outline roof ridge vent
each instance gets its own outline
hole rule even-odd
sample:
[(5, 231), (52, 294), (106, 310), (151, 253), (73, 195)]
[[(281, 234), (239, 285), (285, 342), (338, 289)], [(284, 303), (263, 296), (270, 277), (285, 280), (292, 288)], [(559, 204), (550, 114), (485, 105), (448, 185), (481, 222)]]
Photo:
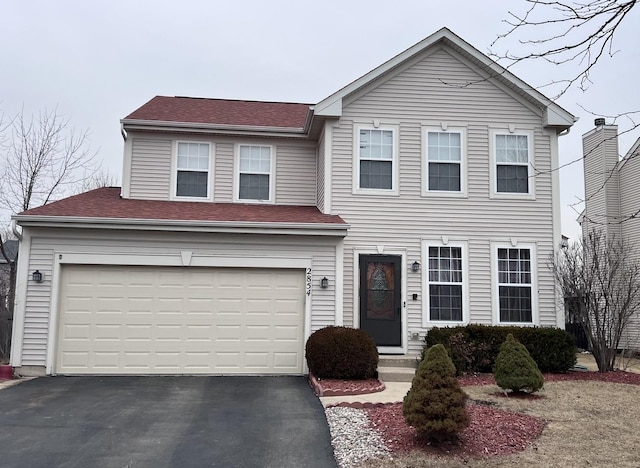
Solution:
[(594, 120), (594, 124), (597, 128), (598, 127), (606, 125), (606, 123), (605, 118), (597, 118)]

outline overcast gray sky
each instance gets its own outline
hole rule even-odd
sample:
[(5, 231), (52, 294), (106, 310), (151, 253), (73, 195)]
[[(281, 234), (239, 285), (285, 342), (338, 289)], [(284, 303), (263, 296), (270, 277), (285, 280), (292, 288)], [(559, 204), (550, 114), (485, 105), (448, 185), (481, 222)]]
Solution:
[[(32, 0), (3, 2), (0, 11), (0, 110), (9, 116), (24, 108), (27, 113), (56, 107), (78, 128), (90, 129), (91, 142), (105, 168), (120, 178), (123, 148), (119, 120), (156, 95), (206, 97), (315, 103), (444, 26), (449, 28), (484, 53), (499, 33), (505, 33), (508, 10), (523, 12), (527, 6), (522, 0), (370, 1), (200, 1)], [(620, 52), (605, 61), (592, 73), (593, 83), (587, 92), (571, 91), (557, 102), (581, 119), (560, 142), (561, 164), (581, 157), (581, 135), (593, 128), (593, 117), (578, 106), (606, 116), (640, 107), (637, 79), (640, 74), (640, 50), (638, 46), (639, 7), (629, 15), (616, 35), (614, 46)], [(582, 162), (561, 170), (561, 196), (563, 232), (574, 239), (579, 233), (575, 212), (569, 205), (583, 196)], [(520, 78), (535, 86), (545, 83), (558, 71), (538, 63), (522, 63), (511, 70)], [(640, 134), (636, 132), (621, 137), (621, 151), (623, 155)], [(500, 42), (498, 50), (519, 48), (515, 38)], [(620, 121), (621, 129), (629, 123)]]

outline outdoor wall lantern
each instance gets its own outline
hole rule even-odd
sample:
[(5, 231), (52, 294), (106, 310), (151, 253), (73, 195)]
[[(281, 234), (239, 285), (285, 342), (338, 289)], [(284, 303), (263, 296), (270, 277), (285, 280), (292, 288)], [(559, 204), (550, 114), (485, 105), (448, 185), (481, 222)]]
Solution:
[(37, 283), (42, 283), (43, 281), (43, 274), (38, 270), (37, 270), (33, 272), (32, 277), (33, 281)]
[(417, 261), (415, 261), (411, 266), (411, 271), (414, 272), (419, 272), (420, 270), (420, 263)]
[(321, 288), (325, 289), (328, 288), (328, 279), (327, 277), (323, 277), (321, 280)]

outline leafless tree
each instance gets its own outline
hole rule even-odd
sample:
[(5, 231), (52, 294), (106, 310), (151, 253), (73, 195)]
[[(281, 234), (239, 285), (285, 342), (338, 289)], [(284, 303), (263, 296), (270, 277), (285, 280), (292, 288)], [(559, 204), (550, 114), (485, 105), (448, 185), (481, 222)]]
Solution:
[[(26, 116), (24, 110), (12, 118), (4, 118), (0, 114), (0, 210), (5, 213), (18, 213), (50, 202), (69, 193), (76, 186), (95, 173), (94, 161), (96, 154), (90, 150), (87, 130), (77, 131), (70, 125), (70, 121), (55, 110), (51, 111), (44, 110), (35, 116)], [(6, 261), (9, 266), (10, 279), (8, 303), (12, 313), (15, 295), (16, 259), (10, 257), (5, 247), (6, 233), (0, 233), (0, 254)]]
[(591, 230), (585, 238), (555, 253), (550, 262), (550, 266), (565, 298), (569, 299), (575, 308), (572, 312), (585, 331), (593, 354), (600, 372), (612, 371), (615, 367), (617, 354), (623, 334), (632, 319), (640, 310), (640, 263), (634, 259), (630, 245), (621, 239), (607, 238), (601, 230)]

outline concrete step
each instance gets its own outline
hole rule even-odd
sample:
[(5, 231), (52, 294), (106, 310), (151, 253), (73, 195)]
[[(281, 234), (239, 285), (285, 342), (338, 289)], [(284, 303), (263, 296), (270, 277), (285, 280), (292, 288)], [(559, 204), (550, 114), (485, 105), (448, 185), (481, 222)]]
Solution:
[(404, 367), (413, 369), (417, 369), (419, 356), (407, 356), (403, 355), (399, 356), (387, 355), (379, 356), (378, 367)]
[(382, 367), (378, 366), (378, 378), (384, 382), (411, 382), (415, 374), (416, 369), (407, 367)]

